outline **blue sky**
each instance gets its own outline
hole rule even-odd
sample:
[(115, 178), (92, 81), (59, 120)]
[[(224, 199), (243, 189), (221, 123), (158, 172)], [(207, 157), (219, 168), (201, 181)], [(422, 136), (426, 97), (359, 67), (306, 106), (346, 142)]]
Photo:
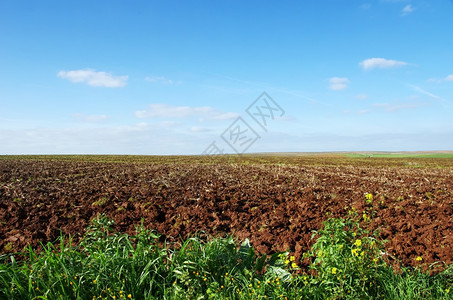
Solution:
[[(453, 0), (300, 1), (19, 1), (0, 1), (0, 154), (200, 154), (213, 142), (227, 153), (235, 152), (221, 135), (240, 117), (260, 137), (246, 152), (453, 150)], [(264, 91), (283, 109), (262, 128), (245, 111)]]

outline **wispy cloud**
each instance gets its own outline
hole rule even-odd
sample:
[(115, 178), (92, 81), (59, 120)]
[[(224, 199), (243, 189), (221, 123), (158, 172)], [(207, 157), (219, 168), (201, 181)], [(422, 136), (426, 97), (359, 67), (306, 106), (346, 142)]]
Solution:
[[(244, 80), (223, 75), (219, 74), (211, 73), (212, 75), (220, 77), (227, 80), (243, 84), (248, 87), (245, 89), (240, 89), (241, 93), (247, 92), (251, 92), (251, 91), (260, 93), (264, 90), (271, 92), (279, 92), (291, 95), (305, 100), (311, 103), (319, 103), (319, 101), (311, 97), (307, 96), (305, 92), (298, 90), (289, 89), (286, 87), (280, 86), (276, 86), (268, 83)], [(258, 88), (258, 90), (254, 89), (255, 88)], [(251, 89), (250, 87), (255, 87)], [(227, 88), (230, 90), (232, 88)]]
[(163, 76), (152, 76), (150, 77), (145, 77), (145, 81), (153, 83), (158, 83), (171, 85), (174, 84), (174, 81)]
[(393, 112), (402, 110), (413, 109), (426, 105), (426, 103), (405, 103), (397, 102), (394, 102), (390, 103), (376, 103), (372, 105), (377, 108), (381, 108), (388, 112)]
[(334, 90), (341, 90), (346, 89), (348, 84), (351, 81), (347, 78), (341, 77), (333, 77), (329, 79), (329, 89)]
[(366, 94), (357, 94), (355, 97), (355, 98), (360, 100), (364, 100), (368, 98), (368, 95)]
[(408, 86), (412, 88), (413, 90), (417, 92), (425, 95), (433, 99), (440, 101), (444, 103), (451, 103), (450, 101), (443, 98), (439, 96), (425, 90), (418, 86), (413, 85), (409, 84)]
[(430, 78), (427, 80), (428, 82), (437, 83), (441, 83), (447, 81), (447, 82), (449, 81), (453, 81), (453, 74), (451, 75), (449, 75), (444, 78), (439, 79), (437, 78)]
[(411, 0), (382, 0), (379, 2), (388, 3), (399, 3), (404, 2), (408, 2)]
[(190, 128), (190, 131), (195, 132), (210, 132), (211, 130), (211, 129), (204, 127), (196, 126), (194, 126)]
[(408, 15), (414, 11), (414, 9), (412, 5), (410, 4), (406, 5), (403, 9), (402, 8), (401, 15), (404, 16)]
[(172, 118), (199, 117), (214, 120), (224, 120), (236, 118), (239, 114), (230, 112), (226, 113), (221, 112), (211, 107), (201, 107), (179, 106), (175, 106), (164, 104), (157, 103), (159, 104), (151, 104), (148, 110), (141, 110), (135, 112), (136, 117), (141, 118), (151, 118), (155, 117)]
[(358, 64), (365, 70), (368, 70), (376, 68), (389, 68), (402, 66), (407, 65), (407, 63), (402, 61), (391, 60), (383, 58), (371, 58), (364, 60)]
[(94, 115), (76, 114), (72, 114), (73, 118), (79, 121), (86, 122), (100, 122), (105, 120), (108, 119), (107, 115)]
[(83, 70), (59, 71), (57, 74), (58, 77), (77, 83), (83, 83), (87, 84), (91, 86), (100, 87), (123, 87), (127, 85), (128, 76), (114, 76), (110, 73), (104, 72), (100, 72), (90, 69), (85, 69)]
[(365, 114), (370, 113), (370, 110), (368, 109), (362, 109), (364, 110), (360, 110), (356, 113), (361, 114)]

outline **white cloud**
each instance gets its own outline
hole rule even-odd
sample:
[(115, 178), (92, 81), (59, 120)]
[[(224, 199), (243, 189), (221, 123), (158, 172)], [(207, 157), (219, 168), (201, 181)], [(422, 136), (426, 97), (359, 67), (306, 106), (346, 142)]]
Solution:
[(98, 122), (106, 120), (108, 117), (105, 115), (92, 115), (76, 114), (71, 115), (77, 120), (79, 121), (88, 122)]
[(453, 81), (453, 73), (452, 75), (448, 75), (445, 79), (445, 81)]
[(69, 81), (79, 83), (83, 83), (87, 84), (91, 86), (100, 87), (122, 87), (127, 85), (128, 76), (113, 76), (112, 74), (105, 72), (98, 72), (89, 68), (84, 70), (59, 71), (57, 74), (58, 77), (69, 80)]
[(414, 9), (411, 4), (406, 5), (402, 10), (401, 13), (402, 16), (405, 16), (413, 12), (414, 10)]
[(189, 130), (179, 131), (169, 128), (161, 127), (151, 124), (139, 123), (126, 126), (119, 126), (80, 128), (47, 128), (25, 129), (0, 129), (0, 154), (158, 154), (162, 155), (175, 154), (200, 154), (205, 146), (214, 138), (208, 134), (194, 133)]
[(360, 62), (360, 67), (361, 65), (364, 70), (367, 70), (375, 68), (389, 68), (407, 65), (407, 63), (402, 61), (390, 60), (383, 58), (370, 58)]
[(364, 100), (368, 98), (368, 95), (366, 94), (359, 94), (355, 96), (355, 98), (360, 100)]
[(239, 115), (235, 113), (223, 113), (211, 107), (206, 106), (204, 107), (177, 106), (168, 105), (159, 103), (157, 104), (151, 104), (148, 110), (143, 110), (135, 112), (136, 117), (141, 118), (151, 118), (156, 117), (173, 118), (198, 117), (217, 120), (223, 120), (232, 119), (238, 117)]
[(329, 79), (330, 86), (329, 84), (329, 89), (334, 90), (342, 90), (346, 88), (347, 88), (347, 84), (351, 81), (347, 78), (333, 77)]
[(153, 83), (159, 83), (171, 85), (174, 83), (173, 80), (165, 78), (164, 76), (154, 76), (150, 77), (145, 77), (145, 81)]

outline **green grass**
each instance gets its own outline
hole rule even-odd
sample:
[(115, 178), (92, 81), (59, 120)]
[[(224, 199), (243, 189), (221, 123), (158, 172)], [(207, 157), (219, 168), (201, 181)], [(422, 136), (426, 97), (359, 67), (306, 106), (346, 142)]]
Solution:
[(113, 222), (100, 215), (92, 223), (80, 244), (72, 247), (70, 238), (61, 237), (59, 243), (45, 245), (39, 254), (29, 247), (25, 253), (0, 256), (0, 299), (170, 299), (415, 299), (452, 299), (453, 287), (453, 270), (451, 266), (441, 273), (434, 275), (429, 275), (417, 268), (403, 268), (400, 273), (393, 271), (382, 254), (382, 242), (364, 230), (354, 220), (332, 219), (325, 222), (323, 229), (313, 235), (317, 239), (311, 250), (303, 255), (310, 262), (309, 273), (301, 273), (293, 258), (287, 252), (270, 255), (258, 255), (247, 240), (239, 245), (232, 237), (207, 239), (192, 237), (171, 248), (162, 241), (159, 234), (139, 226), (134, 236), (111, 231)]

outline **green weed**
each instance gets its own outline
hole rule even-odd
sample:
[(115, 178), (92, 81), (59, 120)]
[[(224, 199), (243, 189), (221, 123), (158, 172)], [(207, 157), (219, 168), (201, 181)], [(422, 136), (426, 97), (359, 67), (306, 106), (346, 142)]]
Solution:
[[(311, 250), (303, 256), (311, 262), (308, 272), (302, 275), (295, 258), (287, 252), (264, 255), (257, 254), (248, 240), (239, 245), (232, 237), (206, 239), (203, 235), (191, 237), (177, 245), (168, 246), (157, 232), (143, 228), (143, 224), (136, 227), (135, 236), (112, 231), (113, 222), (102, 215), (93, 220), (81, 242), (75, 246), (70, 238), (60, 237), (59, 243), (43, 245), (39, 254), (28, 246), (26, 253), (0, 255), (0, 299), (267, 299), (451, 299), (453, 280), (453, 267), (449, 267), (443, 272), (436, 275), (430, 275), (416, 268), (403, 268), (400, 273), (395, 272), (386, 262), (383, 243), (363, 229), (354, 220), (329, 219), (315, 235), (317, 239)], [(22, 260), (16, 260), (16, 256), (22, 256)]]

